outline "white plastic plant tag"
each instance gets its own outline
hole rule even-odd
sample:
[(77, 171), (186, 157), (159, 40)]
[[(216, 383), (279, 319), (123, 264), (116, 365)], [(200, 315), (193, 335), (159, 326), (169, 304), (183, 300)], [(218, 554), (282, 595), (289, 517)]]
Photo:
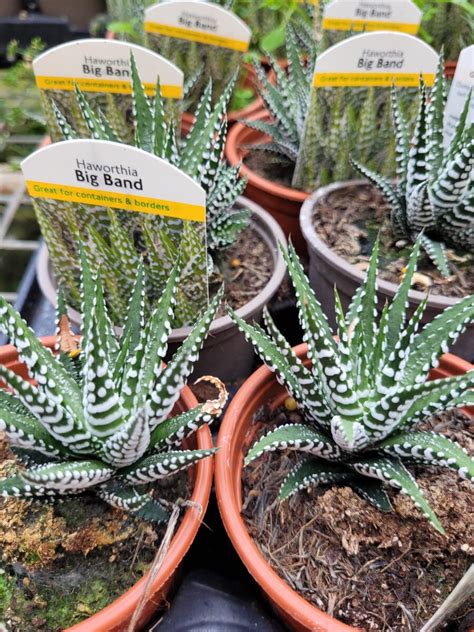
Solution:
[(474, 44), (461, 51), (456, 68), (455, 74), (451, 85), (445, 111), (444, 132), (446, 146), (448, 145), (452, 137), (471, 90), (470, 108), (467, 117), (467, 123), (474, 121)]
[(439, 57), (435, 50), (419, 39), (409, 34), (384, 31), (378, 31), (354, 36), (336, 44), (319, 55), (316, 61), (313, 82), (314, 87), (367, 87), (372, 86), (389, 87), (393, 84), (404, 87), (418, 87), (420, 74), (429, 87), (433, 84)]
[(174, 0), (157, 4), (146, 9), (144, 26), (147, 33), (196, 42), (210, 46), (220, 47), (242, 52), (247, 52), (251, 37), (251, 30), (240, 18), (231, 11), (213, 3), (200, 0)]
[(100, 269), (116, 323), (120, 325), (140, 260), (144, 263), (148, 299), (151, 308), (160, 297), (170, 272), (179, 256), (183, 271), (180, 283), (175, 325), (192, 324), (208, 301), (206, 230), (206, 192), (190, 177), (171, 164), (140, 149), (115, 142), (95, 140), (73, 140), (53, 144), (36, 151), (21, 163), (28, 191), (33, 200), (39, 223), (48, 248), (54, 272), (64, 288), (70, 302), (78, 303), (78, 244), (83, 243), (93, 270)]
[(76, 85), (85, 95), (94, 111), (100, 108), (112, 128), (121, 140), (132, 143), (134, 132), (131, 126), (132, 92), (131, 54), (133, 54), (139, 76), (147, 94), (151, 96), (155, 94), (158, 78), (160, 82), (160, 93), (164, 100), (165, 112), (170, 116), (177, 116), (179, 101), (183, 95), (184, 74), (181, 69), (160, 55), (143, 47), (125, 42), (101, 39), (90, 39), (70, 42), (51, 49), (39, 56), (33, 63), (36, 82), (39, 87), (50, 134), (54, 141), (64, 139), (53, 109), (53, 103), (77, 134), (84, 137), (90, 136), (90, 132), (80, 110), (74, 89)]
[(33, 61), (33, 66), (37, 87), (43, 90), (61, 90), (72, 91), (76, 83), (83, 92), (123, 94), (132, 94), (131, 79), (130, 57), (133, 52), (140, 78), (148, 95), (155, 95), (157, 80), (159, 77), (161, 94), (165, 98), (181, 99), (183, 95), (183, 72), (168, 60), (154, 52), (140, 46), (120, 41), (100, 39), (85, 39), (66, 43), (48, 50)]
[(422, 13), (412, 0), (333, 0), (324, 7), (322, 27), (326, 30), (359, 31), (367, 32), (383, 30), (396, 31), (416, 35), (418, 31)]

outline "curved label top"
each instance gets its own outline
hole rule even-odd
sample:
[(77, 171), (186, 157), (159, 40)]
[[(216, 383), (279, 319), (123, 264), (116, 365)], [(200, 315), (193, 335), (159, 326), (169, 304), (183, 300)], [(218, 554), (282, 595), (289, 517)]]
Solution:
[(203, 44), (245, 52), (248, 50), (251, 37), (251, 30), (239, 17), (232, 12), (214, 3), (201, 0), (174, 0), (156, 4), (146, 9), (144, 26), (147, 33), (198, 42)]
[(323, 17), (323, 28), (327, 30), (347, 30), (360, 31), (389, 30), (403, 32), (416, 35), (418, 31), (422, 13), (412, 0), (333, 0), (325, 6)]
[(131, 94), (131, 79), (130, 57), (133, 53), (140, 77), (147, 93), (151, 95), (155, 93), (157, 80), (159, 76), (162, 96), (166, 98), (181, 98), (183, 94), (183, 71), (160, 55), (144, 47), (122, 41), (99, 39), (86, 39), (74, 41), (52, 48), (36, 58), (32, 64), (38, 87), (42, 89), (59, 90), (73, 90), (75, 82), (84, 92), (107, 92), (119, 94)]
[(427, 85), (432, 85), (440, 57), (435, 50), (423, 41), (411, 35), (397, 32), (378, 31), (353, 36), (331, 47), (318, 56), (315, 66), (313, 85), (317, 87), (364, 86), (390, 86), (394, 83), (399, 86), (412, 87), (418, 86), (421, 73)]

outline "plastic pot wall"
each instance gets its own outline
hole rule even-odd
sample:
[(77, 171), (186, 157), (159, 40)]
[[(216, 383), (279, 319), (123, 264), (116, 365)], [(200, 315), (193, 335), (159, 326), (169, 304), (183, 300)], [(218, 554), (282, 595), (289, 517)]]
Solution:
[(39, 0), (39, 6), (41, 11), (44, 15), (58, 17), (65, 17), (73, 28), (87, 30), (91, 21), (97, 15), (106, 11), (105, 0)]
[[(194, 485), (191, 499), (196, 506), (188, 507), (173, 538), (161, 568), (152, 583), (148, 598), (139, 620), (137, 630), (142, 628), (148, 622), (159, 607), (165, 605), (167, 596), (177, 576), (180, 564), (192, 543), (202, 522), (208, 503), (211, 489), (213, 473), (213, 459), (205, 459), (195, 466), (193, 479)], [(148, 572), (141, 580), (105, 608), (82, 622), (69, 628), (64, 632), (125, 632), (144, 591), (148, 576)], [(0, 363), (23, 377), (28, 378), (26, 367), (19, 359), (15, 347), (11, 345), (0, 346)], [(191, 439), (189, 447), (196, 447), (200, 449), (209, 449), (213, 447), (212, 439), (208, 426), (204, 426)], [(184, 412), (198, 405), (197, 401), (189, 388), (185, 386), (175, 409), (176, 413)], [(52, 349), (57, 341), (55, 336), (40, 338), (45, 346)]]
[[(255, 357), (252, 347), (245, 342), (244, 336), (227, 314), (218, 318), (213, 322), (193, 374), (193, 379), (209, 374), (214, 375), (225, 381), (232, 381), (249, 375), (252, 371)], [(273, 260), (273, 275), (259, 294), (237, 311), (238, 315), (247, 321), (261, 321), (263, 309), (277, 291), (286, 274), (286, 268), (278, 246), (279, 242), (285, 246), (286, 241), (282, 231), (273, 218), (260, 207), (246, 198), (241, 197), (236, 201), (240, 205), (248, 208), (252, 211), (251, 225), (269, 247)], [(47, 249), (43, 246), (38, 257), (37, 270), (38, 283), (47, 300), (54, 306), (57, 302), (57, 292), (50, 265)], [(168, 357), (175, 351), (192, 329), (185, 327), (173, 330), (169, 339)], [(81, 324), (81, 317), (77, 311), (69, 307), (69, 315), (72, 321), (78, 328)]]
[[(313, 210), (315, 203), (334, 191), (339, 191), (362, 185), (367, 186), (367, 180), (355, 180), (343, 183), (335, 183), (319, 189), (303, 204), (300, 218), (302, 232), (306, 240), (309, 254), (309, 276), (311, 285), (334, 329), (335, 325), (334, 286), (338, 288), (343, 306), (347, 308), (353, 295), (364, 279), (365, 273), (346, 261), (326, 245), (318, 235), (313, 225)], [(441, 312), (448, 307), (454, 305), (459, 299), (433, 294), (431, 294), (422, 321), (425, 324), (431, 321)], [(471, 324), (450, 351), (469, 361), (474, 359), (474, 324)], [(380, 313), (386, 300), (393, 298), (398, 286), (393, 283), (383, 280), (379, 280), (377, 289), (378, 297), (378, 308)], [(424, 293), (412, 290), (409, 295), (409, 310), (411, 314), (424, 298)]]
[[(356, 629), (338, 621), (309, 603), (295, 591), (273, 570), (250, 535), (241, 514), (242, 504), (242, 473), (244, 456), (253, 440), (252, 428), (254, 417), (264, 405), (274, 409), (281, 405), (287, 396), (285, 388), (277, 383), (275, 376), (267, 367), (262, 366), (247, 379), (232, 400), (223, 419), (217, 442), (219, 448), (215, 460), (215, 479), (216, 493), (220, 512), (228, 535), (246, 568), (259, 585), (283, 621), (295, 632), (348, 632)], [(447, 354), (441, 357), (440, 365), (429, 377), (437, 377), (460, 374), (474, 367), (453, 355)], [(308, 364), (306, 343), (293, 348), (298, 356)]]
[[(302, 204), (310, 196), (305, 192), (275, 183), (259, 175), (243, 163), (241, 169), (241, 174), (249, 179), (245, 191), (247, 197), (263, 207), (271, 214), (281, 227), (286, 237), (291, 239), (299, 254), (306, 254), (306, 245), (300, 229), (299, 215)], [(248, 146), (261, 144), (269, 141), (269, 137), (258, 131), (250, 128), (241, 123), (236, 123), (228, 134), (225, 152), (227, 158), (231, 165), (235, 166), (244, 160), (249, 153)], [(266, 110), (262, 110), (252, 118), (256, 120), (269, 121), (269, 117)]]

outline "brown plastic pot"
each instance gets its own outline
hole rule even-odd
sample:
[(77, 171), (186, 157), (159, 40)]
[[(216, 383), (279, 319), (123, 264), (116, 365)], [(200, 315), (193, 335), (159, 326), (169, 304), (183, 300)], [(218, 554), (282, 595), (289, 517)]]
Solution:
[[(239, 378), (245, 378), (252, 372), (255, 356), (252, 346), (247, 344), (243, 334), (228, 315), (217, 318), (213, 322), (195, 367), (193, 379), (208, 374), (214, 375), (225, 381), (233, 381)], [(260, 321), (264, 308), (277, 291), (286, 274), (286, 267), (279, 249), (279, 244), (286, 245), (286, 241), (282, 231), (274, 219), (259, 206), (243, 197), (239, 197), (236, 204), (251, 209), (251, 226), (267, 245), (273, 257), (273, 275), (259, 294), (242, 307), (237, 310), (237, 314), (243, 319), (251, 321)], [(47, 248), (44, 244), (40, 250), (37, 262), (37, 279), (43, 294), (52, 305), (57, 304), (57, 291), (50, 264)], [(192, 330), (189, 326), (173, 330), (169, 338), (169, 356), (175, 351)], [(81, 324), (81, 317), (77, 311), (69, 308), (70, 319), (78, 328)]]
[[(244, 455), (253, 440), (252, 424), (256, 414), (264, 405), (274, 409), (281, 405), (287, 396), (285, 388), (277, 383), (275, 376), (266, 366), (262, 366), (248, 378), (231, 401), (221, 425), (217, 443), (219, 449), (215, 458), (215, 486), (220, 513), (228, 535), (245, 566), (264, 592), (274, 608), (290, 629), (296, 632), (348, 632), (356, 629), (338, 621), (309, 603), (286, 583), (271, 567), (265, 559), (249, 533), (241, 515), (242, 503), (242, 472)], [(458, 374), (474, 367), (450, 354), (445, 354), (441, 359), (438, 371), (446, 375)], [(309, 362), (306, 357), (307, 344), (301, 344), (293, 349), (308, 366)]]
[(0, 4), (0, 17), (12, 17), (18, 15), (22, 9), (22, 4), (21, 0), (3, 0)]
[(457, 61), (451, 61), (449, 60), (445, 62), (445, 65), (444, 74), (446, 78), (451, 79), (454, 77), (457, 65)]
[[(189, 506), (172, 540), (161, 567), (151, 586), (149, 596), (141, 615), (136, 629), (140, 631), (151, 618), (158, 608), (166, 603), (166, 599), (176, 579), (179, 568), (199, 529), (207, 507), (211, 489), (213, 473), (213, 459), (204, 459), (195, 466), (193, 478), (193, 491), (191, 500), (196, 506)], [(109, 605), (82, 622), (69, 628), (64, 632), (126, 632), (130, 621), (141, 599), (148, 577), (148, 573), (133, 586)], [(28, 378), (26, 367), (19, 359), (14, 345), (0, 346), (0, 363), (23, 377)], [(189, 388), (185, 387), (176, 406), (175, 412), (184, 412), (198, 405), (197, 401)], [(203, 426), (195, 435), (193, 441), (198, 449), (209, 449), (213, 447), (212, 439), (208, 426)], [(58, 338), (54, 336), (40, 338), (45, 346), (52, 349)]]
[[(308, 193), (275, 183), (259, 175), (243, 163), (244, 159), (249, 153), (249, 146), (262, 144), (270, 140), (268, 136), (241, 123), (236, 123), (228, 134), (225, 152), (229, 163), (234, 166), (242, 162), (241, 172), (248, 180), (245, 195), (267, 210), (281, 226), (286, 237), (290, 237), (298, 253), (304, 255), (306, 251), (306, 245), (299, 225), (299, 215), (302, 204), (309, 197)], [(262, 110), (253, 117), (255, 120), (270, 121), (269, 115), (266, 110)]]
[[(333, 192), (360, 186), (367, 186), (367, 180), (353, 180), (342, 183), (335, 183), (319, 189), (309, 197), (302, 207), (300, 219), (302, 232), (307, 243), (309, 255), (309, 276), (311, 285), (331, 324), (335, 329), (334, 285), (339, 291), (343, 307), (347, 308), (353, 295), (358, 287), (362, 284), (365, 273), (349, 263), (326, 245), (324, 241), (318, 236), (313, 224), (313, 210), (315, 203)], [(425, 324), (431, 321), (446, 308), (455, 304), (459, 299), (431, 293), (422, 321)], [(452, 348), (452, 352), (467, 360), (474, 360), (474, 324), (470, 324)], [(380, 279), (377, 286), (378, 302), (378, 309), (381, 311), (386, 300), (394, 297), (398, 286), (391, 282)], [(412, 289), (409, 294), (409, 312), (412, 313), (424, 298), (424, 293)]]
[(39, 0), (39, 6), (42, 13), (48, 16), (62, 17), (66, 18), (72, 27), (83, 30), (87, 30), (91, 21), (99, 14), (105, 12), (106, 8), (104, 0)]

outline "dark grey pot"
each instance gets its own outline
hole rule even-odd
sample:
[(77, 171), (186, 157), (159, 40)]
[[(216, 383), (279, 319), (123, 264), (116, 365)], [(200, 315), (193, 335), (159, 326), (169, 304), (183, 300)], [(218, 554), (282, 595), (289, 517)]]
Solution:
[[(314, 205), (324, 197), (335, 191), (356, 186), (367, 185), (367, 180), (353, 180), (342, 183), (335, 183), (319, 189), (314, 193), (303, 203), (300, 215), (300, 223), (303, 235), (307, 243), (309, 255), (309, 276), (311, 284), (334, 330), (335, 327), (334, 285), (338, 289), (343, 307), (347, 308), (355, 291), (362, 283), (365, 273), (350, 264), (332, 250), (320, 239), (313, 226), (312, 218)], [(470, 324), (450, 351), (471, 362), (474, 358), (474, 324)], [(434, 294), (430, 296), (422, 322), (427, 323), (434, 319), (440, 312), (456, 303), (459, 299)], [(379, 280), (377, 290), (379, 311), (381, 311), (386, 300), (393, 298), (397, 289), (396, 284), (383, 280)], [(412, 290), (409, 295), (409, 310), (411, 314), (425, 297), (424, 293)]]
[[(197, 378), (203, 375), (213, 375), (224, 381), (232, 381), (249, 376), (253, 369), (255, 357), (252, 345), (246, 342), (244, 336), (228, 315), (216, 319), (212, 324), (192, 377)], [(282, 230), (274, 219), (258, 205), (241, 196), (237, 201), (239, 205), (250, 209), (252, 213), (251, 224), (254, 229), (268, 245), (273, 257), (274, 269), (272, 277), (259, 294), (237, 311), (239, 316), (248, 321), (261, 321), (263, 309), (277, 291), (286, 274), (286, 267), (278, 246), (279, 242), (286, 247), (286, 240)], [(43, 293), (51, 304), (56, 305), (57, 301), (56, 284), (53, 277), (46, 246), (43, 246), (38, 257), (37, 270), (38, 282)], [(169, 339), (168, 357), (174, 352), (191, 331), (190, 326), (173, 330)], [(80, 314), (69, 307), (69, 314), (72, 322), (80, 328), (81, 322)]]

